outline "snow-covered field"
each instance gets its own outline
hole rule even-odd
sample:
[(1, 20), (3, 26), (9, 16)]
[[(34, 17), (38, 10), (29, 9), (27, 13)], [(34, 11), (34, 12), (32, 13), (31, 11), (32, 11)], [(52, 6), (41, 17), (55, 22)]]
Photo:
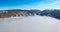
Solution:
[(9, 18), (3, 18), (5, 19), (1, 18), (0, 21), (0, 32), (60, 32), (59, 29), (60, 31), (60, 23), (59, 22), (60, 20), (55, 19), (50, 17), (42, 16), (36, 16), (38, 15), (34, 16), (24, 17), (15, 17), (11, 18), (13, 17)]

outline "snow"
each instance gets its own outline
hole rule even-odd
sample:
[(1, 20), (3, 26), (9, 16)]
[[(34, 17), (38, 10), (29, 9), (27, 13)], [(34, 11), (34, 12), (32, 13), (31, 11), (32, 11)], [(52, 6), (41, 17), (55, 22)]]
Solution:
[(60, 28), (59, 30), (60, 26), (59, 20), (60, 22), (60, 20), (55, 19), (50, 17), (44, 16), (39, 16), (35, 15), (35, 16), (21, 17), (17, 17), (5, 18), (1, 18), (0, 21), (0, 32), (59, 32)]

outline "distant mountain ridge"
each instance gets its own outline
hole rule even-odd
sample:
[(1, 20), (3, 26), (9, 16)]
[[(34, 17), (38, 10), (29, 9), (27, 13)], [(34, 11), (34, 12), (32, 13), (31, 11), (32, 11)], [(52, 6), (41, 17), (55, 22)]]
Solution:
[(40, 10), (35, 9), (33, 10), (28, 10), (16, 9), (12, 9), (10, 10), (0, 10), (0, 18), (3, 18), (14, 17), (27, 16), (32, 16), (37, 15), (44, 16), (48, 16), (58, 19), (60, 19), (60, 10), (56, 9), (46, 9), (42, 11)]
[(15, 17), (26, 16), (33, 16), (35, 13), (33, 11), (27, 10), (15, 9), (11, 10), (0, 10), (0, 18), (4, 18), (11, 17)]
[(54, 10), (44, 10), (40, 12), (40, 15), (43, 16), (48, 16), (58, 19), (60, 19), (60, 10), (56, 9), (52, 9)]

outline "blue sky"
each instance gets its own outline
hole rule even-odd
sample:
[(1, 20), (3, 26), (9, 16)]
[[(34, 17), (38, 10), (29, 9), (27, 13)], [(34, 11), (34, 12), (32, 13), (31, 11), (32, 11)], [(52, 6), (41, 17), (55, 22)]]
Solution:
[(60, 9), (60, 0), (0, 0), (0, 10), (3, 9), (1, 10), (6, 9), (41, 9), (39, 10), (48, 9)]

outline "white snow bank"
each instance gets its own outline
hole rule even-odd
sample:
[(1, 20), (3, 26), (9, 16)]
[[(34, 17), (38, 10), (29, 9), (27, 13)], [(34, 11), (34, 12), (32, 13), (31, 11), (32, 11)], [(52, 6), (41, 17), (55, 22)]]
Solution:
[(42, 16), (28, 16), (30, 17), (25, 17), (21, 18), (17, 17), (18, 18), (14, 17), (16, 18), (10, 18), (0, 19), (0, 32), (60, 32), (59, 29), (60, 31), (60, 23), (59, 22), (60, 20), (55, 19), (50, 17)]

